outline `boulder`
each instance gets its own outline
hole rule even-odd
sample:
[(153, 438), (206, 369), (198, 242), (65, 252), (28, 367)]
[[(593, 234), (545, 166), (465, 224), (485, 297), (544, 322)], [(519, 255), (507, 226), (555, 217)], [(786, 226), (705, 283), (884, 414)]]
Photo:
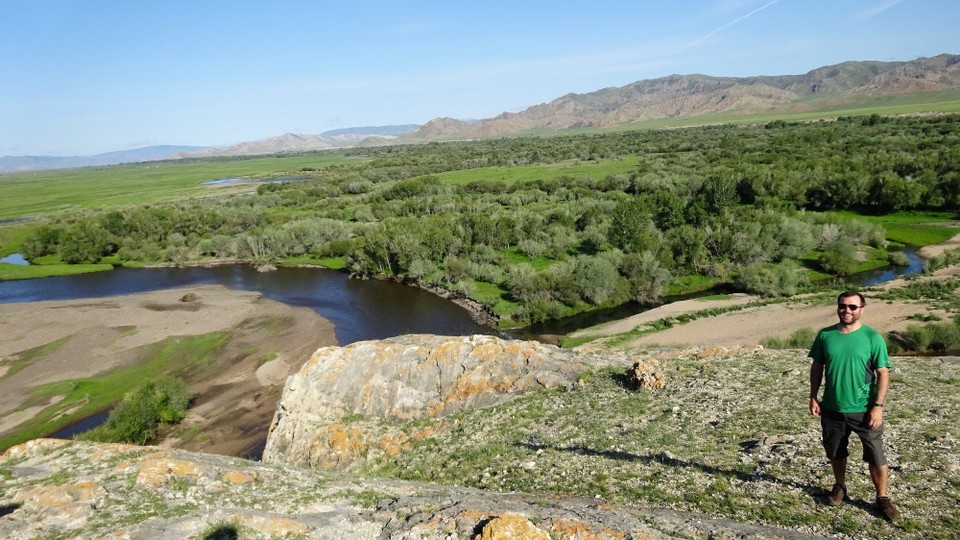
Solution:
[(650, 358), (636, 361), (631, 368), (627, 370), (627, 378), (631, 387), (638, 390), (643, 389), (658, 390), (664, 388), (664, 375), (661, 363), (656, 358)]
[(378, 341), (359, 342), (343, 347), (326, 347), (319, 349), (297, 374), (289, 377), (271, 426), (263, 456), (265, 462), (318, 467), (344, 466), (373, 448), (396, 449), (403, 444), (403, 434), (365, 431), (358, 427), (344, 425), (344, 418), (374, 418), (407, 420), (442, 417), (467, 408), (495, 405), (532, 390), (574, 386), (580, 373), (591, 364), (590, 358), (575, 352), (532, 341), (507, 340), (487, 335), (452, 337), (429, 335), (407, 335)]

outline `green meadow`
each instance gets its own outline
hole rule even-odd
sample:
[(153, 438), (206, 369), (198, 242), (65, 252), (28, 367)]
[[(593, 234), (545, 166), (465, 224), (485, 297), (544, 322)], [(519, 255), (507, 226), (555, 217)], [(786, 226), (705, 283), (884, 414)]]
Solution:
[(135, 204), (146, 204), (195, 198), (212, 197), (256, 189), (256, 185), (249, 184), (237, 186), (203, 185), (207, 181), (240, 176), (267, 178), (287, 175), (296, 176), (343, 162), (347, 159), (343, 154), (314, 153), (291, 156), (153, 162), (135, 164), (21, 173), (0, 175), (0, 220), (40, 215), (81, 208), (101, 208)]

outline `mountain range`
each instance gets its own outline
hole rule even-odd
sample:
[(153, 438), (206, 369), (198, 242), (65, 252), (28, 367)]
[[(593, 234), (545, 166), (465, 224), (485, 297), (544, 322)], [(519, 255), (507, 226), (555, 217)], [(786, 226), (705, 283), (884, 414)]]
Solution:
[(624, 86), (606, 88), (583, 94), (570, 93), (547, 103), (534, 105), (518, 113), (503, 113), (493, 118), (469, 121), (445, 117), (434, 119), (423, 125), (370, 126), (333, 130), (317, 135), (291, 133), (225, 147), (194, 147), (160, 146), (88, 156), (62, 157), (36, 156), (0, 157), (0, 171), (21, 171), (167, 159), (257, 155), (320, 150), (335, 148), (507, 136), (528, 133), (553, 133), (576, 129), (604, 129), (659, 120), (709, 118), (712, 114), (728, 117), (764, 115), (783, 115), (832, 110), (880, 98), (960, 90), (960, 55), (942, 54), (938, 56), (898, 62), (852, 61), (818, 68), (801, 75), (738, 77), (717, 77), (699, 74), (677, 75), (637, 81)]
[(567, 94), (548, 103), (535, 105), (517, 113), (505, 113), (493, 118), (468, 123), (449, 118), (435, 119), (407, 135), (411, 139), (455, 139), (494, 137), (536, 131), (558, 131), (582, 128), (607, 128), (654, 120), (701, 116), (713, 113), (730, 115), (785, 114), (825, 110), (875, 97), (960, 89), (960, 55), (943, 55), (903, 62), (853, 61), (815, 69), (803, 75), (763, 76), (741, 78), (700, 75), (673, 75), (656, 79), (638, 81), (621, 87), (613, 87), (583, 94)]
[(0, 156), (0, 172), (17, 172), (110, 165), (114, 164), (144, 162), (165, 159), (176, 153), (194, 151), (205, 148), (200, 146), (168, 145), (158, 145), (129, 150), (117, 151), (84, 156)]

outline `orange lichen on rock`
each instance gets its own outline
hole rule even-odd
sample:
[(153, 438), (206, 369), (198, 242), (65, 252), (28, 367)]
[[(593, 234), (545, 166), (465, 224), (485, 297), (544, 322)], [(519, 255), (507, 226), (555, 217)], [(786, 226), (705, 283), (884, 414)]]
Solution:
[(229, 521), (237, 525), (246, 527), (262, 533), (271, 538), (280, 537), (286, 538), (292, 536), (305, 535), (312, 529), (307, 525), (293, 519), (281, 517), (273, 517), (257, 516), (246, 514), (236, 514), (229, 517)]
[(222, 479), (225, 481), (235, 485), (242, 485), (255, 482), (256, 478), (254, 475), (248, 474), (238, 471), (228, 471), (222, 475)]
[(13, 497), (16, 502), (40, 511), (45, 515), (59, 521), (71, 521), (85, 517), (93, 511), (96, 505), (96, 500), (105, 494), (104, 490), (100, 484), (92, 481), (80, 481), (71, 484), (39, 486), (17, 494)]
[(488, 522), (482, 529), (480, 534), (476, 536), (476, 540), (499, 540), (504, 539), (527, 540), (550, 540), (549, 533), (535, 526), (524, 515), (513, 513), (504, 513)]
[(162, 486), (175, 479), (199, 480), (206, 471), (202, 465), (191, 461), (165, 458), (152, 458), (142, 460), (136, 482), (141, 485), (156, 486)]
[(598, 531), (581, 521), (569, 519), (558, 518), (549, 521), (549, 529), (555, 538), (559, 538), (565, 540), (622, 540), (627, 537), (623, 532), (607, 530)]

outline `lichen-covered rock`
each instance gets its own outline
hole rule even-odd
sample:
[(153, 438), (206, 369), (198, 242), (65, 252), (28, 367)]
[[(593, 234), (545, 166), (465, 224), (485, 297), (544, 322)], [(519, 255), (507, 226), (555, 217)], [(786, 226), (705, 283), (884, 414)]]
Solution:
[(264, 454), (264, 461), (302, 466), (329, 467), (347, 465), (369, 447), (384, 446), (384, 452), (395, 453), (402, 449), (401, 435), (392, 433), (366, 433), (358, 428), (341, 425), (341, 418), (354, 415), (378, 418), (410, 419), (443, 416), (467, 408), (493, 405), (532, 390), (574, 386), (578, 375), (592, 363), (581, 354), (532, 341), (507, 340), (485, 335), (454, 337), (427, 335), (407, 335), (378, 341), (358, 342), (345, 347), (327, 347), (319, 349), (297, 374), (289, 378), (271, 428)]
[(550, 540), (550, 535), (545, 531), (535, 526), (525, 517), (519, 514), (513, 513), (506, 513), (489, 521), (483, 528), (481, 532), (476, 538), (480, 540)]
[(645, 389), (658, 390), (664, 388), (664, 373), (660, 362), (654, 358), (636, 361), (633, 365), (627, 372), (628, 381), (632, 388), (637, 389)]

